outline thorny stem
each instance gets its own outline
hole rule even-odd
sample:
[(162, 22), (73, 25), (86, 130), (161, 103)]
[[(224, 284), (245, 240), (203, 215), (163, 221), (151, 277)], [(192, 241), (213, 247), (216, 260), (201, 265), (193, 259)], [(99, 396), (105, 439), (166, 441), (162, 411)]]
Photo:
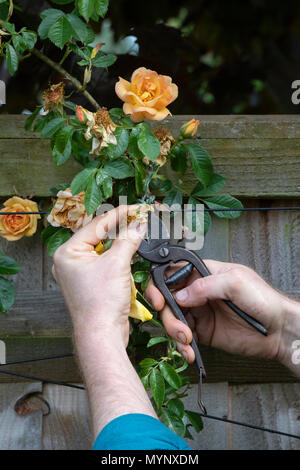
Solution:
[(100, 105), (99, 104), (90, 94), (87, 90), (85, 90), (81, 82), (71, 75), (62, 67), (44, 54), (42, 52), (35, 48), (32, 49), (32, 54), (33, 54), (52, 68), (69, 80), (70, 80), (74, 87), (85, 96), (88, 101), (93, 105), (96, 110), (100, 109)]

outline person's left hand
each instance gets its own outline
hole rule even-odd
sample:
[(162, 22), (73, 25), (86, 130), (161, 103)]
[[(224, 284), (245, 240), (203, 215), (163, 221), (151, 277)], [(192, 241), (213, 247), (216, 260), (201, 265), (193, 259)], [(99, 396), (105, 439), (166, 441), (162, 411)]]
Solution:
[(126, 347), (128, 342), (129, 328), (128, 316), (130, 312), (131, 286), (130, 282), (131, 276), (131, 259), (139, 246), (146, 230), (146, 224), (141, 225), (135, 221), (128, 226), (126, 232), (121, 231), (109, 249), (99, 256), (94, 250), (96, 245), (102, 240), (106, 238), (107, 234), (122, 222), (126, 222), (128, 209), (135, 206), (119, 206), (118, 208), (96, 218), (89, 224), (76, 233), (70, 240), (58, 248), (54, 256), (54, 264), (53, 273), (62, 290), (72, 317), (75, 336), (105, 334), (120, 333)]

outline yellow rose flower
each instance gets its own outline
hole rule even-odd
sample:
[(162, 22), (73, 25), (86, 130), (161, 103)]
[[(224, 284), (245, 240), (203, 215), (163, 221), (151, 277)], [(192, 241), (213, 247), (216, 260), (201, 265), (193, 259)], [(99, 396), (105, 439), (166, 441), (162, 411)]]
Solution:
[(86, 211), (84, 204), (84, 199), (85, 193), (84, 191), (74, 196), (72, 194), (69, 188), (64, 191), (59, 191), (57, 195), (57, 199), (47, 219), (50, 224), (55, 227), (61, 227), (70, 228), (74, 233), (91, 221), (94, 215), (87, 216)]
[(129, 114), (133, 122), (140, 122), (147, 118), (151, 120), (161, 121), (172, 113), (165, 107), (176, 99), (178, 95), (178, 87), (172, 81), (171, 77), (163, 75), (159, 75), (157, 72), (141, 67), (134, 72), (131, 78), (131, 83), (120, 77), (115, 87), (116, 93), (121, 100), (124, 101), (123, 110), (125, 114)]
[(29, 237), (35, 234), (37, 229), (37, 220), (41, 218), (39, 214), (17, 214), (20, 212), (37, 212), (39, 211), (37, 203), (33, 201), (15, 196), (9, 199), (5, 202), (1, 212), (11, 212), (16, 213), (11, 215), (0, 215), (0, 236), (9, 241), (16, 241), (25, 236)]
[(200, 121), (193, 118), (188, 122), (184, 124), (181, 128), (181, 135), (186, 138), (193, 137), (195, 136), (199, 126), (200, 122)]

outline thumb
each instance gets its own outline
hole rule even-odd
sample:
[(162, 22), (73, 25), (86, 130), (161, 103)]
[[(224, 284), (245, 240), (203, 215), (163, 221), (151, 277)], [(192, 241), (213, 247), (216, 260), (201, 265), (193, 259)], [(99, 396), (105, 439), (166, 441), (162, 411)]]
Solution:
[(212, 275), (205, 277), (196, 279), (193, 283), (181, 290), (180, 290), (175, 294), (176, 300), (181, 306), (186, 307), (196, 307), (201, 306), (205, 304), (210, 300), (219, 300), (228, 298), (228, 292), (230, 288), (230, 278), (226, 272), (221, 274)]
[(147, 230), (147, 223), (141, 223), (137, 221), (133, 221), (127, 226), (122, 229), (112, 245), (111, 250), (115, 255), (120, 256), (125, 263), (130, 263), (131, 259), (138, 249), (142, 241)]

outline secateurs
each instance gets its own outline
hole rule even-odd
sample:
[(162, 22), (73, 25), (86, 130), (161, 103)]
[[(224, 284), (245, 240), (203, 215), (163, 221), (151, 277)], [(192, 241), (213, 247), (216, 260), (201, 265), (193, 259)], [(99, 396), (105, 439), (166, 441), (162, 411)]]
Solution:
[[(203, 278), (211, 274), (203, 261), (196, 253), (183, 247), (170, 244), (170, 236), (167, 227), (155, 212), (149, 214), (148, 219), (148, 237), (142, 241), (138, 251), (139, 255), (152, 263), (151, 268), (153, 281), (164, 297), (166, 302), (171, 308), (177, 319), (187, 324), (185, 317), (172, 294), (170, 288), (173, 288), (183, 281), (186, 280), (195, 268)], [(206, 377), (206, 371), (197, 345), (194, 338), (191, 344), (195, 354), (195, 358), (199, 371), (199, 382), (198, 403), (203, 413), (206, 414), (206, 410), (202, 398), (202, 379)], [(261, 324), (230, 301), (223, 300), (228, 307), (255, 329), (266, 336), (268, 331)], [(165, 278), (166, 270), (173, 264), (181, 261), (188, 262), (185, 266), (178, 270), (167, 279)]]

